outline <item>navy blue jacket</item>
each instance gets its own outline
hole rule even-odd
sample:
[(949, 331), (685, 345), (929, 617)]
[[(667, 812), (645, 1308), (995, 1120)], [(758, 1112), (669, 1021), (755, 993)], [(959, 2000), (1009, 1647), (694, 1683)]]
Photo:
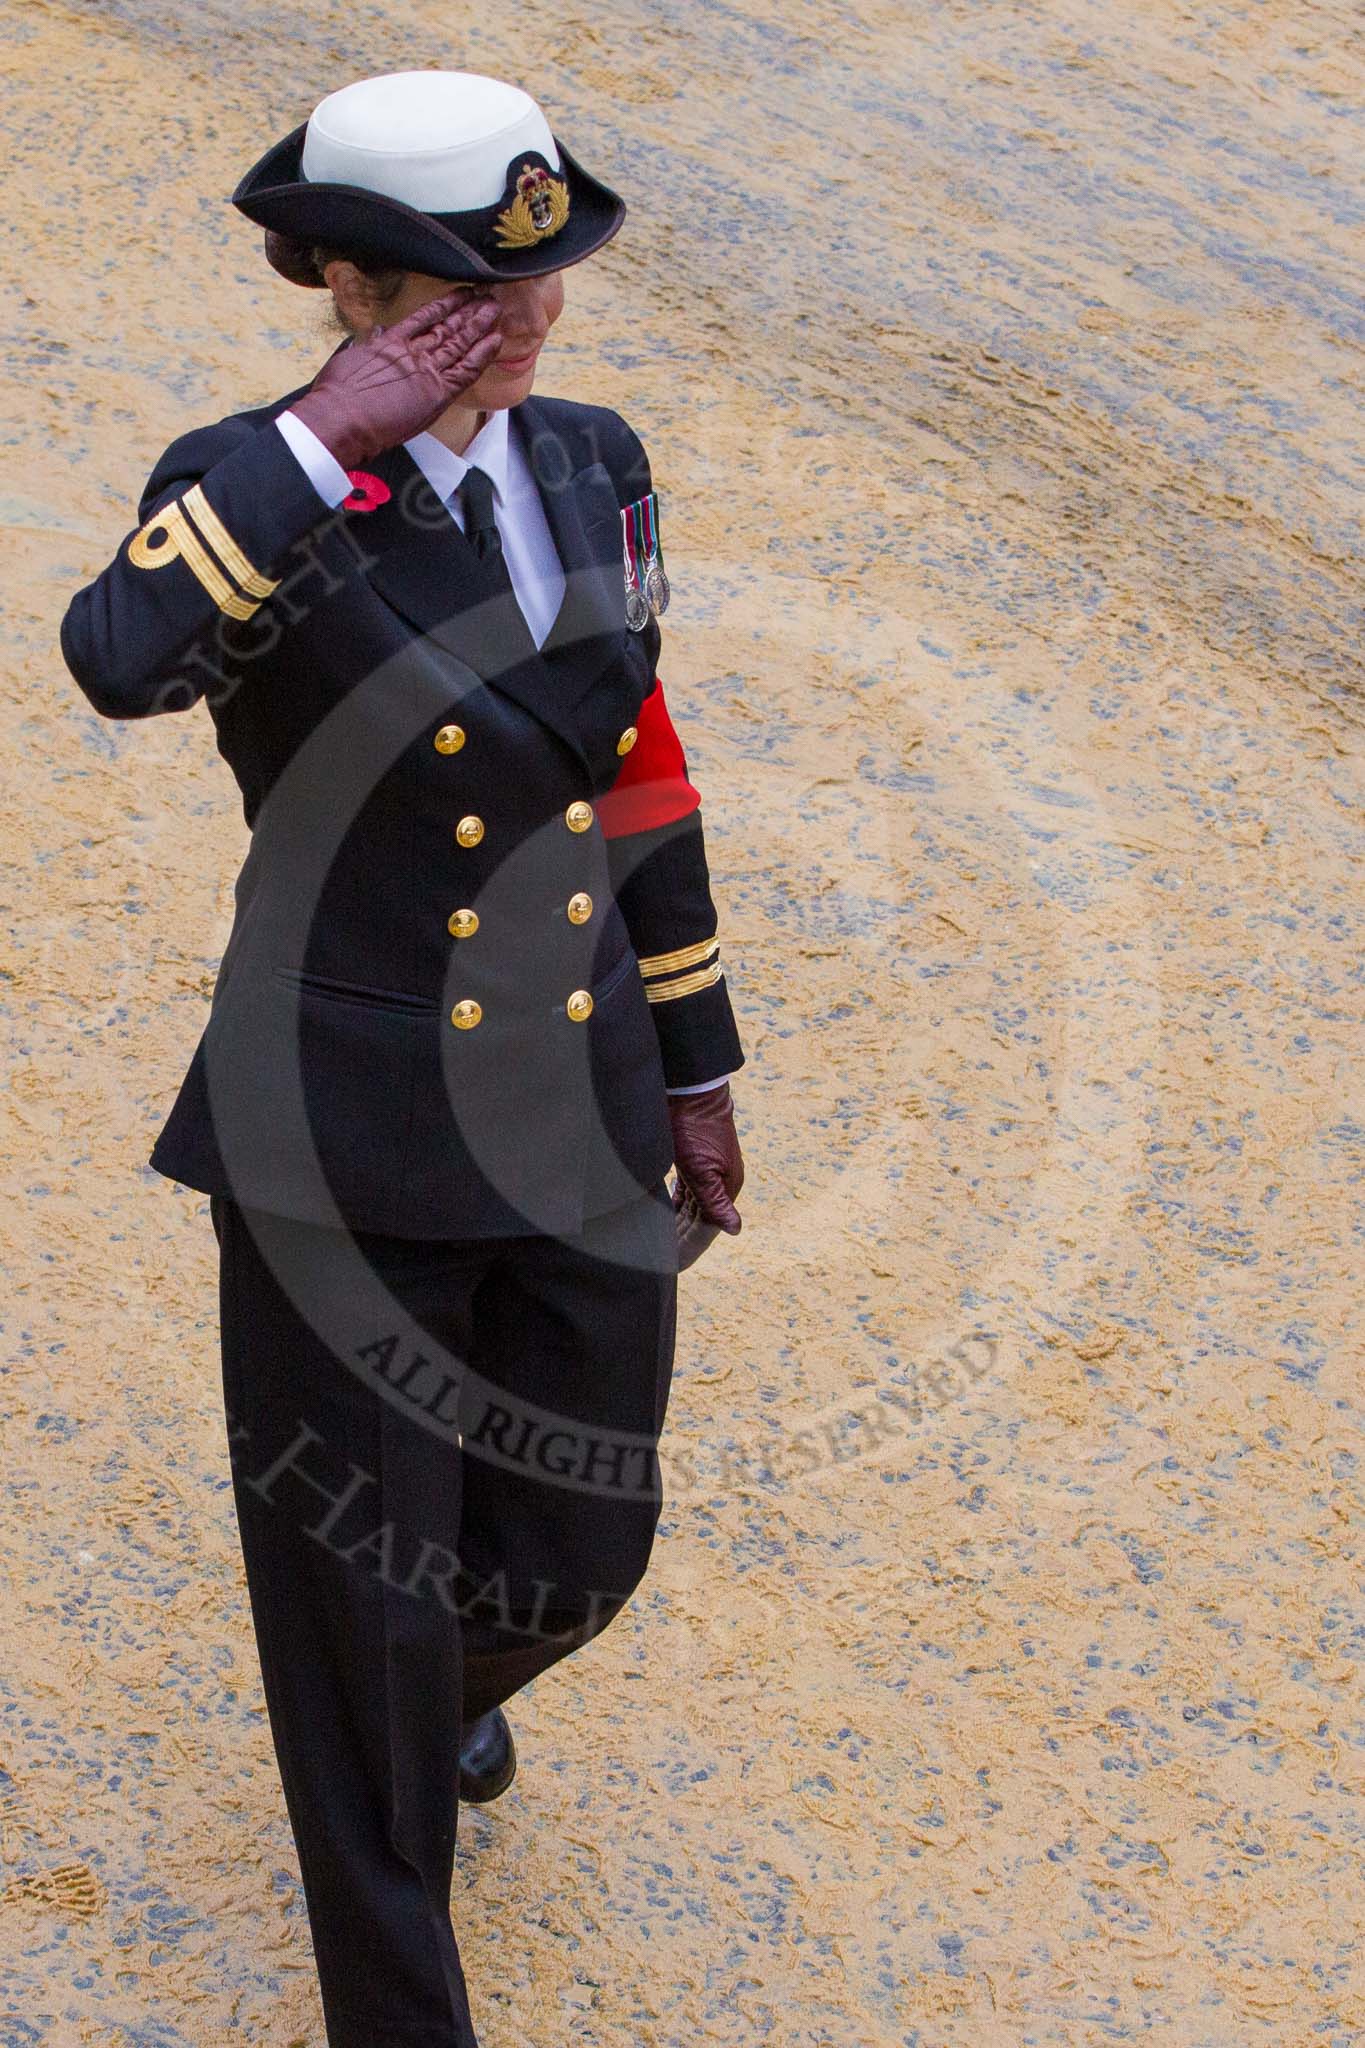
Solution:
[[(114, 560), (72, 599), (60, 631), (66, 665), (100, 714), (132, 719), (206, 703), (252, 834), (205, 1028), (150, 1162), (189, 1186), (304, 1219), (417, 1238), (570, 1231), (660, 1180), (673, 1156), (665, 1090), (735, 1070), (743, 1060), (722, 972), (696, 792), (662, 749), (654, 783), (629, 758), (636, 737), (668, 723), (657, 686), (658, 622), (632, 633), (625, 623), (621, 509), (652, 490), (646, 454), (631, 428), (612, 410), (533, 396), (514, 409), (567, 578), (563, 608), (539, 651), (511, 597), (499, 593), (406, 449), (386, 450), (339, 509), (328, 509), (272, 423), (300, 391), (180, 436), (157, 462)], [(636, 781), (626, 829), (609, 831), (611, 792), (629, 766)]]

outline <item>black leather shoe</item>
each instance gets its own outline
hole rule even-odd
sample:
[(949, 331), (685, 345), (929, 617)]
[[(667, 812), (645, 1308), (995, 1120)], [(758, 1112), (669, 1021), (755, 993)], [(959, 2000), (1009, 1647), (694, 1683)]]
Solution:
[(516, 1753), (510, 1728), (500, 1706), (477, 1719), (466, 1730), (459, 1754), (459, 1800), (471, 1803), (486, 1803), (498, 1797), (511, 1783), (516, 1771)]

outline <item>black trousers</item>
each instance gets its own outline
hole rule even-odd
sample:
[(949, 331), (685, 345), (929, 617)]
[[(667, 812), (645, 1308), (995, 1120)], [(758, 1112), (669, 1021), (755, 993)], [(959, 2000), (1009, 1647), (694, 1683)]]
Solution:
[(472, 2048), (476, 2041), (450, 1910), (462, 1727), (603, 1630), (646, 1572), (661, 1504), (657, 1456), (673, 1366), (677, 1247), (667, 1192), (664, 1187), (590, 1223), (581, 1236), (425, 1241), (335, 1230), (210, 1198), (219, 1245), (222, 1364), (235, 1500), (270, 1727), (301, 1867), (330, 2048)]

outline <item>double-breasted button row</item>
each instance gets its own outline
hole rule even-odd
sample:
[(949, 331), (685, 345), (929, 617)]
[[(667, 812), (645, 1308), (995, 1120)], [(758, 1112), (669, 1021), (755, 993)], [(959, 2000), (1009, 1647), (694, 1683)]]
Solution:
[[(452, 912), (448, 920), (448, 930), (455, 938), (463, 940), (473, 936), (479, 930), (480, 922), (478, 914), (470, 908), (462, 907)], [(566, 907), (566, 915), (571, 923), (578, 925), (586, 923), (592, 915), (592, 898), (585, 893), (580, 892), (570, 899)]]
[[(444, 754), (452, 754), (459, 751), (466, 742), (465, 730), (456, 723), (448, 723), (438, 729), (432, 740), (436, 750)], [(638, 728), (631, 724), (622, 732), (615, 747), (619, 756), (627, 755), (638, 741)]]
[[(484, 835), (485, 827), (481, 818), (474, 814), (468, 814), (460, 819), (456, 827), (455, 836), (460, 845), (468, 848), (479, 844)], [(577, 801), (569, 806), (565, 814), (565, 821), (569, 829), (575, 833), (581, 833), (589, 829), (595, 817), (591, 805), (583, 801)]]
[[(475, 999), (462, 999), (455, 1004), (451, 1012), (451, 1020), (455, 1027), (462, 1030), (474, 1029), (481, 1021), (483, 1014), (481, 1005)], [(565, 1004), (566, 1013), (571, 1022), (584, 1022), (592, 1015), (595, 1000), (587, 989), (578, 989), (571, 993)]]
[[(451, 1022), (459, 1030), (472, 1030), (483, 1020), (482, 1006), (470, 997), (456, 1002), (450, 1013)], [(446, 923), (452, 936), (463, 941), (478, 932), (480, 919), (473, 909), (464, 906), (451, 913)], [(484, 822), (471, 813), (459, 819), (454, 835), (459, 845), (468, 849), (478, 845), (485, 835)], [(582, 834), (592, 826), (595, 814), (590, 803), (578, 799), (567, 807), (564, 816), (569, 831)], [(576, 989), (566, 998), (565, 1013), (572, 1022), (584, 1022), (591, 1016), (594, 1006), (592, 995), (587, 989)], [(453, 754), (465, 745), (466, 735), (457, 724), (443, 725), (434, 736), (434, 746), (442, 754)], [(569, 899), (565, 912), (571, 924), (582, 925), (592, 917), (593, 903), (588, 893), (579, 891)], [(628, 752), (638, 737), (635, 727), (629, 727), (621, 736), (616, 749), (621, 756)]]

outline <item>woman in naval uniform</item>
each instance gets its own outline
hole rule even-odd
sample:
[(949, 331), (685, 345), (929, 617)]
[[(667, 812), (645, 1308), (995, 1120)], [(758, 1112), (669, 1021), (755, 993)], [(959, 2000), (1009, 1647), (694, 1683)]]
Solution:
[(298, 1850), (331, 2048), (467, 2048), (476, 2040), (449, 1911), (458, 1800), (496, 1797), (516, 1764), (503, 1701), (609, 1624), (644, 1575), (662, 1500), (656, 1455), (672, 1371), (676, 1274), (718, 1230), (735, 1233), (742, 1168), (727, 1080), (743, 1059), (724, 983), (698, 804), (657, 676), (665, 577), (656, 496), (641, 442), (614, 410), (532, 395), (539, 352), (564, 300), (564, 271), (616, 234), (624, 205), (574, 160), (525, 92), (472, 74), (426, 71), (364, 79), (331, 95), (245, 175), (232, 202), (265, 231), (269, 261), (295, 284), (330, 289), (345, 338), (307, 386), (179, 436), (156, 463), (115, 559), (71, 601), (60, 634), (66, 664), (98, 712), (129, 720), (206, 702), (252, 833), (207, 1023), (150, 1163), (208, 1196), (219, 1247), (222, 1363), (237, 1512), (273, 1741)]

